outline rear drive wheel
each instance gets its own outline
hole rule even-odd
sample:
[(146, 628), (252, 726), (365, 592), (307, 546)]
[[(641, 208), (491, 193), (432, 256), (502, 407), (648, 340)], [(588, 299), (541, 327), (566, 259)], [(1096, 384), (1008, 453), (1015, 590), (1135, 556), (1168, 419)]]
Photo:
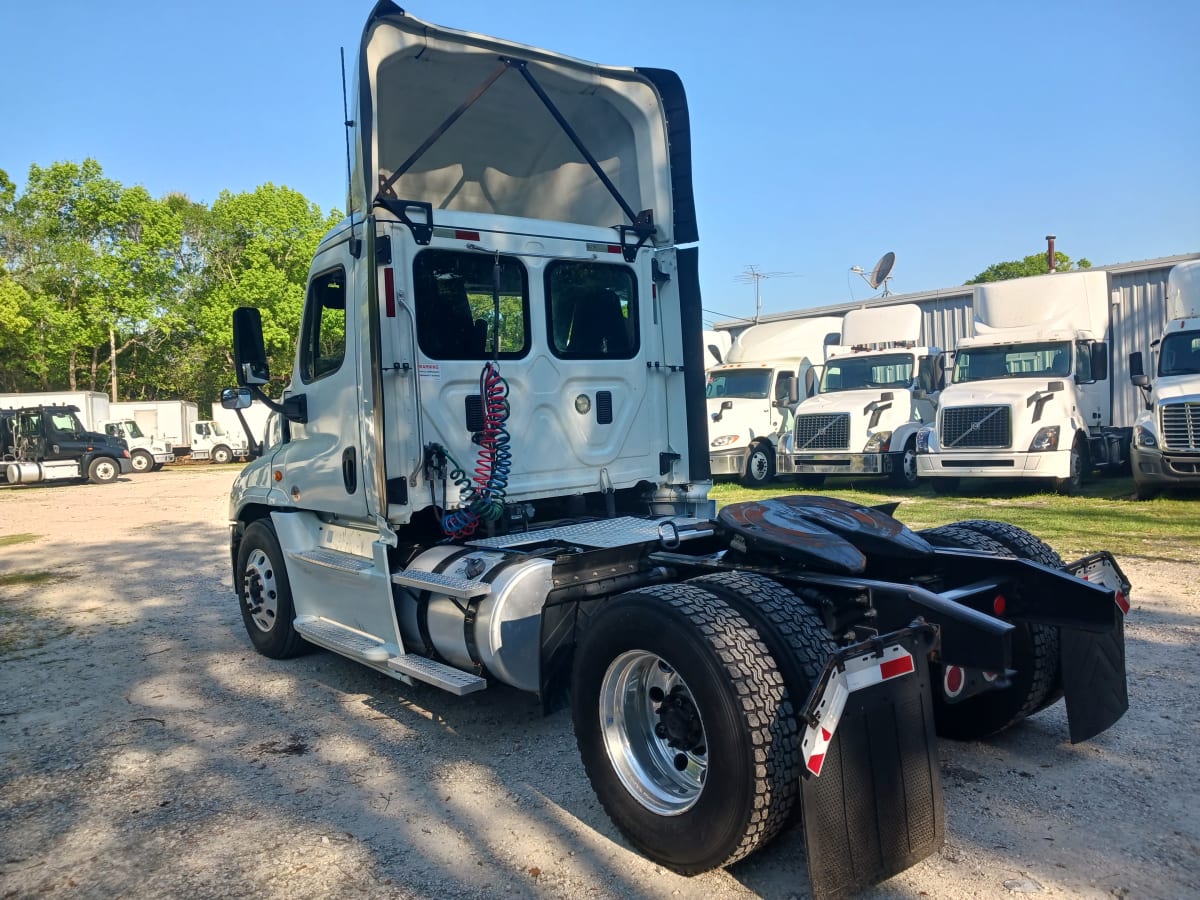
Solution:
[(624, 594), (604, 604), (585, 626), (575, 653), (571, 697), (574, 726), (583, 764), (598, 798), (615, 825), (639, 852), (679, 873), (692, 874), (735, 862), (762, 846), (779, 831), (793, 807), (799, 770), (796, 723), (778, 667), (752, 625), (721, 599), (694, 585), (668, 584)]
[[(1059, 669), (1059, 631), (1054, 627), (1024, 622), (1013, 622), (1012, 661), (1015, 672), (1008, 687), (984, 692), (957, 703), (949, 703), (940, 689), (933, 691), (935, 721), (939, 735), (959, 740), (975, 740), (1005, 730), (1040, 709), (1052, 695)], [(920, 534), (935, 547), (966, 549), (1010, 557), (1018, 555), (995, 538), (958, 523), (924, 531)], [(934, 685), (944, 684), (944, 668), (939, 664), (934, 664)]]
[(307, 649), (307, 645), (293, 627), (294, 609), (288, 576), (274, 527), (269, 519), (261, 519), (250, 524), (246, 529), (238, 549), (236, 589), (245, 627), (252, 642), (258, 652), (268, 657), (280, 659), (297, 655)]
[(749, 487), (759, 487), (767, 485), (775, 476), (775, 459), (773, 450), (769, 442), (761, 441), (752, 446), (747, 461), (745, 471), (741, 479), (743, 485)]
[(908, 439), (902, 451), (892, 455), (892, 466), (889, 476), (889, 481), (893, 486), (911, 489), (917, 486), (919, 478), (917, 466), (916, 440), (915, 435)]
[(150, 471), (154, 468), (155, 464), (153, 457), (150, 453), (144, 450), (135, 450), (131, 455), (131, 463), (133, 471), (140, 473)]
[(212, 450), (211, 461), (218, 464), (225, 464), (230, 462), (233, 457), (232, 452), (229, 447), (222, 445), (218, 445)]
[(88, 479), (95, 484), (108, 484), (116, 481), (120, 473), (119, 465), (114, 458), (104, 456), (94, 458), (88, 468)]

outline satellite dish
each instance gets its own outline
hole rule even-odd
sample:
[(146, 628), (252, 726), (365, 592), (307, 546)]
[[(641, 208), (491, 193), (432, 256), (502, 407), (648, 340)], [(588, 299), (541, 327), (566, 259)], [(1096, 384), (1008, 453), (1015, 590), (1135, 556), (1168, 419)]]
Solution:
[(895, 253), (890, 251), (880, 258), (873, 270), (868, 281), (872, 289), (876, 289), (886, 281), (895, 263)]

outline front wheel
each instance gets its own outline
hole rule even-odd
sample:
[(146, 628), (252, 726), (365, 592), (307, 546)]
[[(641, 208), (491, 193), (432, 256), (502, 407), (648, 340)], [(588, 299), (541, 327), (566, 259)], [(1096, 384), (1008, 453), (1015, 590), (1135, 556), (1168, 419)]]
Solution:
[(911, 489), (916, 487), (919, 479), (917, 465), (916, 438), (914, 436), (909, 438), (902, 451), (892, 455), (892, 466), (889, 476), (890, 483), (894, 486), (902, 488)]
[(584, 627), (573, 665), (571, 701), (575, 732), (585, 769), (599, 800), (614, 823), (637, 850), (657, 862), (683, 874), (694, 874), (737, 861), (766, 843), (784, 825), (795, 799), (799, 761), (796, 721), (778, 667), (754, 628), (724, 601), (699, 587), (671, 583), (624, 594), (605, 604)]
[(934, 478), (928, 479), (935, 494), (942, 495), (950, 495), (957, 492), (959, 485), (959, 478), (948, 477), (946, 478)]
[(258, 652), (268, 657), (280, 659), (294, 656), (306, 649), (306, 644), (293, 627), (294, 609), (288, 576), (274, 527), (269, 519), (261, 519), (250, 524), (246, 529), (238, 549), (235, 584), (245, 627), (252, 642)]
[(741, 481), (744, 486), (751, 487), (759, 487), (767, 485), (773, 478), (775, 474), (775, 461), (773, 449), (769, 443), (759, 442), (751, 448), (747, 461), (746, 468)]
[(211, 459), (213, 463), (222, 464), (227, 464), (233, 459), (232, 451), (227, 447), (223, 445), (219, 445), (212, 450)]
[(136, 450), (131, 455), (131, 465), (134, 472), (142, 473), (150, 471), (154, 469), (155, 463), (152, 455), (144, 450)]
[(120, 472), (117, 462), (113, 458), (101, 456), (93, 459), (88, 468), (88, 479), (95, 484), (108, 484), (116, 481)]
[(1058, 493), (1068, 496), (1073, 496), (1079, 493), (1082, 487), (1086, 465), (1085, 452), (1080, 441), (1076, 440), (1071, 447), (1068, 476), (1055, 480), (1055, 488)]

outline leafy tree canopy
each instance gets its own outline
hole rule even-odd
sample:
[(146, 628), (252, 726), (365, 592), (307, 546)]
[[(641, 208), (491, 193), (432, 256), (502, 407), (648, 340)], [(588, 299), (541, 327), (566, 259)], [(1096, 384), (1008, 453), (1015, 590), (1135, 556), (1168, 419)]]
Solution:
[[(1030, 255), (1018, 260), (997, 263), (990, 266), (973, 278), (965, 283), (969, 285), (1046, 274), (1050, 272), (1046, 252)], [(1065, 253), (1055, 251), (1056, 270), (1060, 272), (1076, 269), (1089, 269), (1093, 263), (1083, 257), (1074, 263)]]

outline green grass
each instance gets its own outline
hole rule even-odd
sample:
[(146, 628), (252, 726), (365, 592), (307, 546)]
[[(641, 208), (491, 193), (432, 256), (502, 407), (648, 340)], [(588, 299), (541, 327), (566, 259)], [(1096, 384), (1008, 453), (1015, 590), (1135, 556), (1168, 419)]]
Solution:
[(37, 540), (40, 536), (32, 533), (17, 533), (19, 534), (5, 535), (0, 536), (0, 547), (4, 547), (33, 541)]
[(962, 484), (959, 496), (937, 496), (926, 486), (910, 492), (890, 489), (881, 479), (829, 478), (820, 489), (806, 489), (781, 481), (769, 488), (750, 489), (731, 483), (718, 483), (710, 495), (719, 505), (786, 494), (825, 494), (869, 506), (901, 500), (895, 517), (916, 530), (965, 519), (984, 518), (1008, 522), (1035, 533), (1067, 559), (1105, 548), (1116, 555), (1196, 563), (1200, 561), (1200, 496), (1161, 497), (1151, 501), (1134, 501), (1132, 478), (1096, 478), (1086, 484), (1081, 496), (1065, 497), (1049, 492), (1037, 492), (1031, 485), (988, 481), (976, 485)]
[(45, 571), (39, 572), (19, 572), (4, 574), (0, 574), (0, 587), (19, 585), (29, 585), (42, 584), (51, 581), (56, 577), (53, 573)]

